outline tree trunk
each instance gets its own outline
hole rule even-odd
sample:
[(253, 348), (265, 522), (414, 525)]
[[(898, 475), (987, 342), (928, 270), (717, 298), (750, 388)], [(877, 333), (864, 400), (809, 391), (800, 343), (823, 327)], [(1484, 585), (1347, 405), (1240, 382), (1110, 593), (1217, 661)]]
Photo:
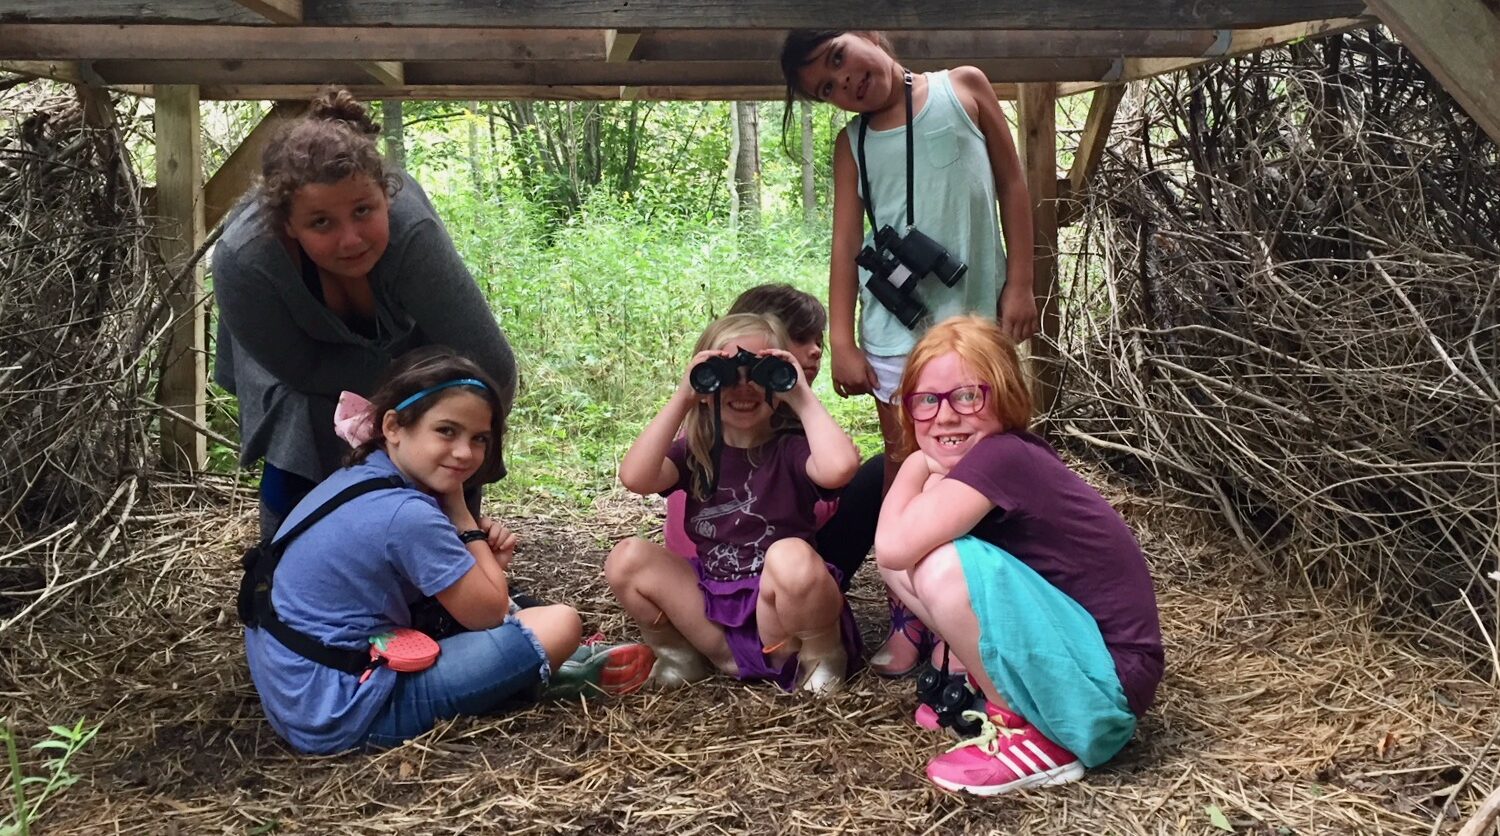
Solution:
[(386, 160), (393, 170), (404, 170), (405, 166), (403, 107), (402, 100), (382, 100), (382, 135)]
[(731, 149), (733, 170), (732, 177), (734, 200), (732, 207), (732, 221), (736, 223), (754, 224), (758, 221), (760, 198), (759, 185), (760, 171), (758, 107), (756, 102), (736, 102), (734, 112)]
[(481, 161), (479, 142), (479, 126), (478, 122), (479, 102), (468, 102), (468, 114), (466, 120), (468, 131), (468, 160), (473, 188), (476, 196), (482, 196), (485, 192), (484, 166)]
[(815, 174), (814, 160), (815, 144), (811, 103), (803, 99), (800, 104), (800, 116), (802, 143), (801, 151), (802, 205), (804, 221), (809, 224), (814, 223), (816, 212)]

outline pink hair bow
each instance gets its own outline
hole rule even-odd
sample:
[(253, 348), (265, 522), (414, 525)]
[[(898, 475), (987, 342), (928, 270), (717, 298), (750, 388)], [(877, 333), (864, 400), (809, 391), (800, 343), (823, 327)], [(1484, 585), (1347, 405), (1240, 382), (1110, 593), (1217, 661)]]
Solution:
[(372, 404), (362, 396), (350, 391), (345, 390), (340, 393), (334, 416), (334, 432), (353, 447), (359, 447), (375, 436), (375, 421), (371, 410)]

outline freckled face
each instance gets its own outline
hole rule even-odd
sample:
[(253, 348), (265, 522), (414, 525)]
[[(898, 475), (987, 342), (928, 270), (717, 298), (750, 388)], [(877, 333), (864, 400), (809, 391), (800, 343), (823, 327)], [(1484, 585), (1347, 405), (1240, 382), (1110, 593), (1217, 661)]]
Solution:
[(870, 113), (887, 108), (900, 80), (900, 67), (894, 59), (872, 40), (858, 33), (844, 33), (821, 44), (811, 55), (798, 74), (798, 86), (807, 96), (833, 104), (843, 110), (856, 113)]
[[(971, 415), (961, 414), (954, 410), (951, 402), (944, 399), (932, 420), (914, 421), (915, 435), (918, 447), (928, 457), (934, 472), (947, 473), (983, 438), (1003, 432), (1004, 428), (992, 403), (985, 403), (981, 410)], [(972, 386), (986, 383), (966, 366), (958, 354), (952, 352), (938, 356), (923, 367), (914, 384), (914, 392), (946, 393), (963, 386)]]
[(292, 196), (285, 233), (296, 241), (323, 273), (336, 278), (349, 279), (366, 279), (376, 263), (384, 254), (389, 242), (389, 205), (385, 189), (365, 174), (355, 174), (341, 181), (329, 184), (314, 183), (301, 186)]

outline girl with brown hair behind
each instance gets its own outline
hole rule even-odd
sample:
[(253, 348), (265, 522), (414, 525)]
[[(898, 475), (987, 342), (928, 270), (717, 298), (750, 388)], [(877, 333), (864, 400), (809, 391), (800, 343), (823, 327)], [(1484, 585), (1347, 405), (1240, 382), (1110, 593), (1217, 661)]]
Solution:
[[(337, 468), (348, 448), (334, 433), (334, 406), (343, 389), (367, 396), (392, 358), (441, 338), (494, 378), (501, 418), (510, 410), (518, 377), (513, 354), (486, 301), (419, 185), (404, 173), (388, 171), (376, 147), (379, 126), (346, 90), (330, 90), (313, 101), (309, 111), (275, 138), (263, 152), (261, 184), (230, 212), (212, 259), (214, 288), (220, 316), (214, 379), (238, 398), (243, 467), (265, 460), (261, 485), (262, 534), (269, 537), (298, 500)], [(500, 479), (506, 470), (498, 453), (481, 473), (480, 484)], [(477, 509), (477, 490), (469, 501)]]

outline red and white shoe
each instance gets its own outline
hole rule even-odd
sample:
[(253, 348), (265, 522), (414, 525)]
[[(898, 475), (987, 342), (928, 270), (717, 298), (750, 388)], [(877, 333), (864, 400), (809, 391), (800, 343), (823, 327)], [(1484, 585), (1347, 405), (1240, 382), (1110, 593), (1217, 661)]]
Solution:
[(985, 796), (996, 795), (1020, 789), (1064, 784), (1080, 779), (1086, 770), (1075, 755), (1043, 736), (1034, 726), (1008, 711), (992, 714), (987, 712), (965, 711), (965, 718), (981, 721), (982, 729), (978, 736), (961, 742), (929, 761), (926, 771), (928, 778), (943, 789)]

